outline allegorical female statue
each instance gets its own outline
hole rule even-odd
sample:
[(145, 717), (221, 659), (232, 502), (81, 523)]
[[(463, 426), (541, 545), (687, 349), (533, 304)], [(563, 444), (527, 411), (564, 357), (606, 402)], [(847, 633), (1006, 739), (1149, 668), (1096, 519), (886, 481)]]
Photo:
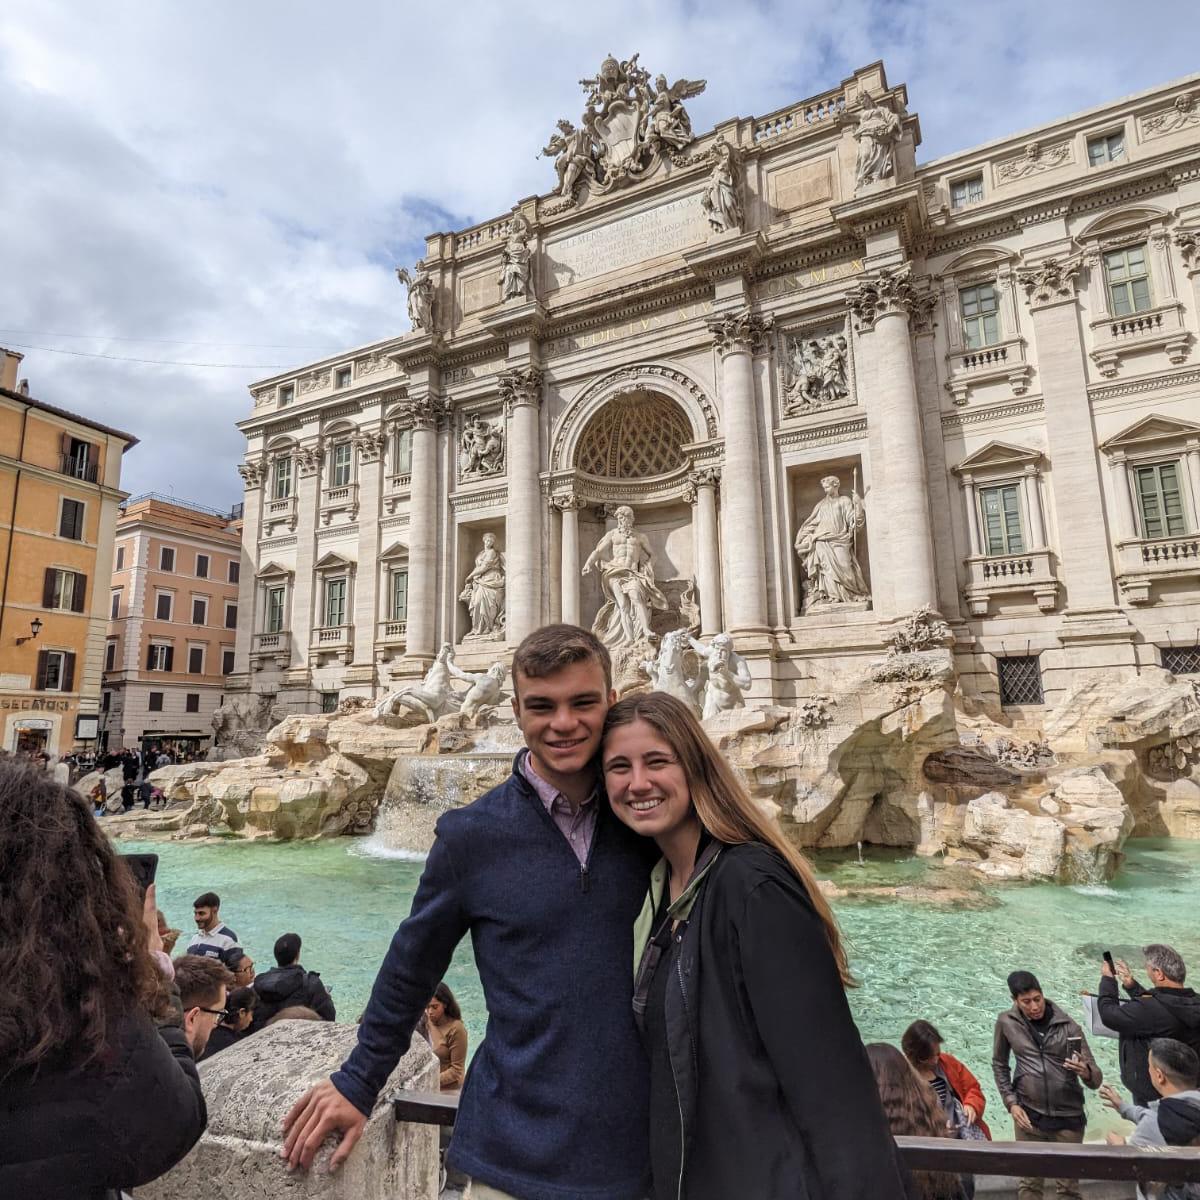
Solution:
[(467, 576), (459, 599), (467, 604), (472, 626), (468, 639), (492, 638), (500, 635), (504, 631), (505, 557), (496, 547), (496, 536), (488, 531), (483, 536), (483, 548), (476, 558), (473, 569)]
[(840, 480), (831, 474), (820, 481), (826, 495), (816, 505), (800, 528), (795, 541), (795, 549), (802, 562), (805, 578), (804, 611), (811, 611), (814, 606), (856, 603), (869, 600), (870, 594), (856, 556), (857, 532), (865, 525), (865, 514), (861, 499), (854, 488), (850, 497), (839, 496)]
[(743, 211), (738, 192), (737, 179), (738, 164), (735, 150), (720, 136), (710, 151), (714, 165), (709, 180), (701, 197), (701, 203), (712, 229), (719, 233), (731, 230), (741, 231), (743, 221)]
[(510, 224), (510, 231), (502, 252), (502, 267), (499, 281), (501, 285), (502, 299), (526, 298), (528, 290), (530, 265), (530, 250), (528, 244), (530, 236), (530, 225), (521, 214), (515, 214)]
[(864, 93), (862, 110), (854, 134), (858, 143), (856, 166), (856, 189), (891, 176), (894, 171), (894, 150), (901, 133), (901, 120), (894, 112), (875, 101), (868, 93)]

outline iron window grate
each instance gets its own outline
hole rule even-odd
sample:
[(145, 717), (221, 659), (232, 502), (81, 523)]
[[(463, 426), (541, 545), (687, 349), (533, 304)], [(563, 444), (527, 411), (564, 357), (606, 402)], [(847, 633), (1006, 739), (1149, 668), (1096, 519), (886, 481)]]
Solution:
[(1162, 666), (1168, 671), (1176, 675), (1193, 674), (1200, 674), (1200, 645), (1161, 648), (1161, 656)]
[(1005, 706), (1026, 705), (1042, 705), (1044, 701), (1039, 661), (1037, 656), (1015, 656), (997, 658), (1001, 705)]

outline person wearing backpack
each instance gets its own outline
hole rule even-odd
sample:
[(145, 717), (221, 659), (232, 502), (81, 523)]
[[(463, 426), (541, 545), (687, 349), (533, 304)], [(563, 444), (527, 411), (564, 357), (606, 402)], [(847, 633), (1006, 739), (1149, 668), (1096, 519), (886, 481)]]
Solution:
[(274, 955), (277, 966), (254, 979), (253, 986), (258, 998), (251, 1027), (251, 1033), (263, 1028), (272, 1017), (285, 1008), (299, 1006), (310, 1008), (324, 1020), (333, 1021), (336, 1017), (335, 1007), (329, 993), (317, 972), (307, 971), (299, 961), (302, 942), (298, 933), (285, 933), (274, 944)]

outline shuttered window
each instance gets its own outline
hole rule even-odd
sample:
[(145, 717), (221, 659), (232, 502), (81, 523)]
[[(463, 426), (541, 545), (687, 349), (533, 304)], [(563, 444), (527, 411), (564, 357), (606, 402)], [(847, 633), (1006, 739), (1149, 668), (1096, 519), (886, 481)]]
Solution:
[(200, 710), (200, 695), (195, 693), (187, 693), (185, 700), (185, 713), (198, 713)]
[(985, 553), (990, 556), (1022, 553), (1024, 549), (1019, 485), (1014, 484), (981, 488), (979, 493), (984, 532)]
[(172, 617), (172, 602), (173, 598), (171, 593), (163, 593), (159, 592), (156, 597), (156, 619), (162, 621), (170, 621)]
[(325, 627), (339, 627), (345, 624), (347, 582), (345, 578), (327, 579), (325, 586)]
[(1143, 538), (1152, 539), (1181, 535), (1187, 532), (1180, 485), (1179, 462), (1175, 461), (1136, 467), (1134, 474)]
[(147, 669), (153, 671), (161, 671), (168, 672), (173, 669), (173, 646), (158, 644), (151, 644), (148, 649), (147, 662)]
[(203, 626), (207, 624), (207, 609), (208, 603), (206, 599), (200, 598), (193, 598), (192, 619), (192, 625)]
[(70, 540), (81, 541), (83, 537), (85, 505), (81, 502), (64, 498), (60, 515), (60, 521), (59, 536)]
[(284, 627), (285, 591), (284, 587), (272, 587), (267, 590), (266, 597), (266, 622), (265, 633), (277, 633), (282, 632)]
[(43, 650), (38, 653), (35, 683), (35, 690), (44, 691), (69, 691), (73, 690), (76, 654), (70, 652), (55, 650)]
[(408, 569), (394, 570), (391, 575), (391, 596), (390, 621), (406, 621), (407, 617), (408, 583)]
[(188, 672), (192, 674), (203, 674), (204, 668), (204, 651), (202, 647), (193, 646), (189, 648), (188, 655)]
[(81, 612), (85, 611), (87, 577), (81, 573), (55, 568), (46, 568), (44, 574), (43, 607), (65, 611)]

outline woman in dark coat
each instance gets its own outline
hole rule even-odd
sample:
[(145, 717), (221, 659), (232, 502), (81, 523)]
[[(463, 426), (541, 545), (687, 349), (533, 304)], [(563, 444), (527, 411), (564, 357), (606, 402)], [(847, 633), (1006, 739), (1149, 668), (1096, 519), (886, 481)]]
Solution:
[(726, 1200), (737, 1195), (765, 1200), (902, 1200), (905, 1194), (892, 1141), (862, 1043), (844, 993), (851, 979), (836, 924), (805, 859), (750, 799), (686, 705), (661, 692), (621, 700), (608, 714), (601, 762), (612, 810), (630, 828), (656, 841), (662, 853), (634, 939), (640, 959), (634, 1005), (651, 1063), (651, 1146), (654, 1200)]
[(182, 1029), (167, 1023), (160, 1032), (155, 1019), (169, 1020), (168, 959), (162, 954), (152, 884), (144, 902), (130, 872), (99, 829), (87, 800), (32, 768), (0, 764), (0, 979), (4, 980), (0, 1004), (0, 1196), (34, 1200), (100, 1200), (158, 1178), (186, 1154), (205, 1130), (206, 1110), (191, 1052)]

